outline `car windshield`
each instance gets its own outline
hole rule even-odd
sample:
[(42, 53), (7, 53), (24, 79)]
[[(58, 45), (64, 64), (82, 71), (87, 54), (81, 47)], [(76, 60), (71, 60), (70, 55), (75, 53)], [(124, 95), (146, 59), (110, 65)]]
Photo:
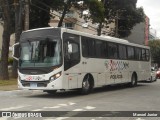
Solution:
[(30, 40), (30, 39), (24, 41), (26, 42), (22, 42), (20, 46), (21, 46), (21, 51), (19, 65), (21, 67), (48, 67), (55, 66), (61, 64), (61, 59), (60, 55), (61, 51), (60, 43), (61, 43), (59, 39), (43, 38), (37, 38), (39, 39), (34, 39)]

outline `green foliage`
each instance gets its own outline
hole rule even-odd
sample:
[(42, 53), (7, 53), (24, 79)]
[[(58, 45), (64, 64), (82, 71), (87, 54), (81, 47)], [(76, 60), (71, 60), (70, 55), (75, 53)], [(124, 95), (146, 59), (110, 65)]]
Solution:
[(103, 3), (96, 0), (89, 0), (89, 2), (87, 3), (89, 3), (88, 6), (89, 6), (90, 14), (91, 14), (90, 17), (93, 23), (105, 22), (104, 21), (104, 13), (105, 11)]
[[(106, 24), (107, 25), (113, 22), (115, 21), (113, 20), (118, 20), (118, 34), (120, 38), (129, 36), (131, 33), (131, 31), (136, 24), (144, 21), (144, 13), (142, 8), (136, 8), (136, 6), (137, 0), (106, 0), (105, 5), (105, 18), (107, 19)], [(115, 30), (113, 35), (112, 32), (112, 30), (110, 34), (111, 36), (115, 36)]]
[[(13, 58), (8, 58), (8, 65), (12, 65), (13, 63)], [(1, 63), (1, 58), (0, 61)]]
[(160, 40), (152, 40), (154, 41), (149, 41), (149, 45), (151, 50), (151, 54), (152, 60), (155, 64), (156, 63), (160, 64)]
[[(30, 18), (30, 23), (29, 28), (31, 29), (43, 27), (47, 27), (50, 25), (48, 25), (50, 18), (50, 7), (49, 9), (46, 5), (50, 5), (51, 4), (51, 0), (32, 0), (31, 4), (30, 5), (30, 16), (29, 14)], [(45, 6), (44, 3), (46, 4)]]
[[(15, 29), (15, 12), (13, 4), (14, 1), (12, 0), (8, 0), (9, 7), (10, 9), (11, 21), (11, 25), (10, 32), (13, 33), (14, 33)], [(3, 14), (4, 12), (2, 8), (1, 3), (0, 6), (0, 25), (1, 23), (3, 26), (3, 22), (1, 22), (2, 21), (4, 21), (4, 15)]]
[(8, 58), (8, 64), (11, 65), (13, 64), (13, 58)]

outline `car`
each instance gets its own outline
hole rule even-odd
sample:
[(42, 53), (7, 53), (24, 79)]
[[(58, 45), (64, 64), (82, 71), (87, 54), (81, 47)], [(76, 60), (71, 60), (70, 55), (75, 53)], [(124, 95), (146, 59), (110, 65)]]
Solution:
[(156, 78), (159, 79), (160, 79), (160, 67), (156, 72)]
[(158, 80), (157, 79), (157, 73), (156, 69), (152, 67), (151, 70), (151, 75), (150, 82)]

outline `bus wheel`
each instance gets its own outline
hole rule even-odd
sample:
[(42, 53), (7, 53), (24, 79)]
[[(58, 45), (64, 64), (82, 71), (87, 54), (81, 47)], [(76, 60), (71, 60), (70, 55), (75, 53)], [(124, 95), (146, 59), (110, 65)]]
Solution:
[(54, 94), (58, 91), (56, 90), (44, 90), (44, 92), (47, 92), (49, 94)]
[(89, 74), (85, 76), (82, 83), (81, 93), (84, 94), (88, 94), (92, 91), (93, 87), (93, 81), (90, 75)]
[(136, 74), (132, 74), (130, 86), (133, 87), (135, 87), (137, 84), (137, 78)]
[(150, 82), (153, 82), (153, 77), (151, 75)]

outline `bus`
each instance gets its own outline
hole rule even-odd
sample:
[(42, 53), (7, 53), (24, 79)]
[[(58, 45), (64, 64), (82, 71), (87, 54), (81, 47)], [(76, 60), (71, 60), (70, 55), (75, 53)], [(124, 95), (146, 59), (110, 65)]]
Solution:
[[(37, 90), (42, 90), (49, 93), (54, 93), (58, 90), (79, 89), (83, 94), (87, 94), (91, 92), (94, 88), (109, 85), (119, 84), (126, 83), (132, 86), (136, 86), (138, 81), (146, 80), (150, 79), (151, 75), (151, 67), (150, 51), (149, 47), (128, 42), (127, 40), (106, 36), (99, 36), (81, 32), (69, 29), (63, 28), (58, 28), (49, 27), (45, 28), (42, 28), (25, 31), (21, 34), (19, 43), (13, 44), (13, 56), (18, 62), (18, 86), (20, 89)], [(19, 48), (19, 56), (16, 56), (14, 52), (17, 47)]]

